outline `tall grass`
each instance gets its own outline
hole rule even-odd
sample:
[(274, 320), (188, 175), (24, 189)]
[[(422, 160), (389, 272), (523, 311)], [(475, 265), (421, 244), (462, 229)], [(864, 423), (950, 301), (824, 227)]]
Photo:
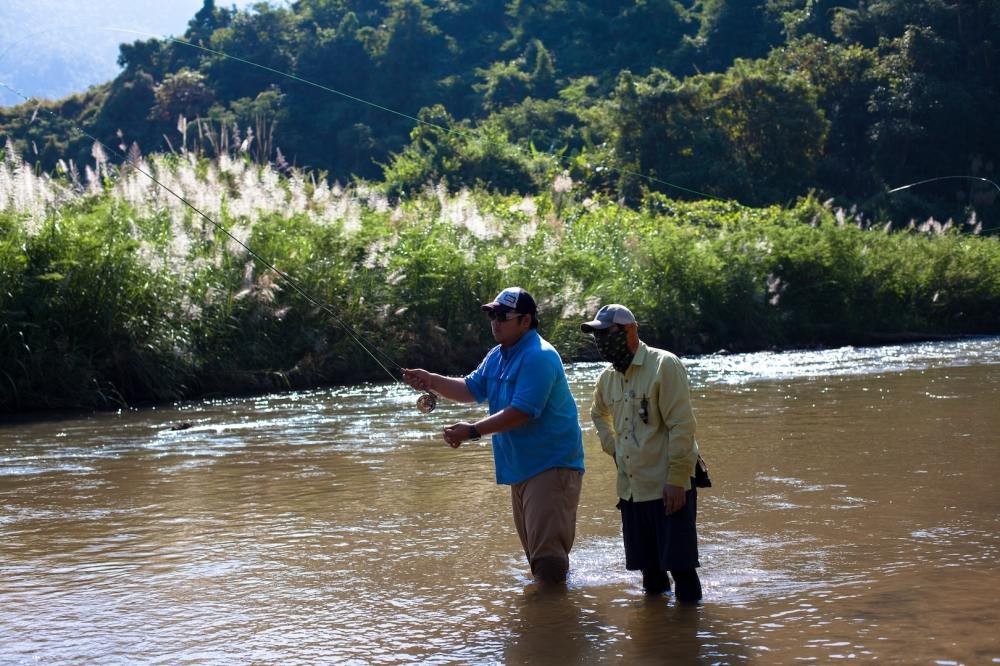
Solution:
[(594, 352), (577, 325), (605, 302), (624, 302), (635, 310), (646, 340), (683, 353), (776, 346), (863, 343), (903, 334), (996, 333), (1000, 328), (1000, 242), (935, 223), (891, 234), (808, 199), (791, 208), (751, 209), (720, 202), (682, 203), (652, 196), (640, 211), (580, 195), (565, 174), (556, 178), (551, 192), (532, 198), (430, 188), (412, 199), (392, 204), (376, 186), (360, 183), (342, 188), (293, 170), (288, 175), (226, 155), (211, 161), (189, 154), (150, 156), (140, 166), (205, 213), (335, 311), (336, 319), (316, 307), (232, 240), (134, 168), (113, 169), (100, 155), (81, 174), (70, 164), (56, 175), (36, 174), (7, 146), (0, 174), (0, 411), (66, 407), (109, 407), (190, 397), (389, 378), (336, 323), (341, 318), (402, 365), (423, 365), (447, 372), (466, 372), (493, 342), (477, 307), (506, 285), (524, 285), (538, 298), (543, 333), (571, 360)]

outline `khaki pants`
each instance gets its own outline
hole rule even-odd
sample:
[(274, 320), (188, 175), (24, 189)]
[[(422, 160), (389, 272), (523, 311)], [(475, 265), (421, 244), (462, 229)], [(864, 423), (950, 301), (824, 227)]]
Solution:
[(513, 518), (523, 548), (534, 576), (546, 582), (564, 582), (569, 566), (569, 554), (575, 538), (576, 515), (582, 484), (582, 472), (567, 468), (551, 468), (511, 487)]

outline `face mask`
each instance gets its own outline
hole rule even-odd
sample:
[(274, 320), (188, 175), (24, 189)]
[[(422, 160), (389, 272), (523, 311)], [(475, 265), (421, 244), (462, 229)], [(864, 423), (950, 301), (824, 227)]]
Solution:
[(613, 364), (616, 370), (623, 373), (627, 370), (634, 356), (633, 352), (628, 349), (627, 332), (624, 328), (617, 331), (600, 336), (594, 336), (599, 351), (604, 359)]

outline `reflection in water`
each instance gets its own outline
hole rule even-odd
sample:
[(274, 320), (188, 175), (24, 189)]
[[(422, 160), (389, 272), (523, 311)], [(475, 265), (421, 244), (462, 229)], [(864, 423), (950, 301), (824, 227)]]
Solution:
[(598, 646), (593, 632), (587, 632), (587, 623), (591, 629), (599, 629), (594, 619), (585, 617), (586, 609), (577, 602), (585, 601), (584, 596), (577, 591), (571, 592), (565, 588), (547, 590), (534, 584), (525, 588), (521, 597), (517, 599), (513, 608), (511, 629), (504, 654), (504, 661), (509, 664), (546, 663), (556, 663), (577, 664), (597, 661)]
[[(958, 343), (698, 358), (690, 361), (702, 442), (716, 485), (698, 497), (705, 604), (680, 608), (671, 597), (645, 598), (637, 573), (624, 571), (612, 465), (585, 422), (587, 465), (569, 583), (563, 591), (547, 595), (531, 581), (510, 522), (508, 492), (494, 484), (489, 447), (484, 442), (452, 451), (438, 440), (442, 426), (483, 410), (442, 402), (430, 417), (413, 409), (413, 392), (401, 386), (361, 385), (325, 391), (185, 404), (174, 408), (4, 424), (0, 433), (0, 662), (237, 662), (606, 663), (711, 663), (858, 660), (962, 662), (1000, 660), (995, 589), (1000, 589), (1000, 495), (996, 486), (1000, 470), (1000, 339)], [(597, 365), (572, 367), (571, 385), (585, 415)]]
[[(661, 599), (651, 598), (631, 607), (624, 625), (630, 640), (626, 642), (623, 656), (627, 662), (643, 664), (664, 663), (691, 664), (697, 662), (702, 650), (699, 634), (699, 620), (701, 609), (681, 606), (667, 606)], [(729, 657), (734, 656), (730, 650)]]
[[(589, 589), (570, 585), (568, 589), (544, 590), (532, 584), (524, 589), (512, 610), (512, 621), (502, 660), (509, 664), (547, 663), (564, 664), (605, 663), (618, 660), (633, 664), (695, 663), (712, 655), (711, 634), (700, 630), (704, 608), (676, 606), (666, 597), (652, 597), (630, 592), (622, 599), (620, 589), (608, 587)], [(741, 653), (740, 646), (730, 643), (723, 654), (731, 658)]]

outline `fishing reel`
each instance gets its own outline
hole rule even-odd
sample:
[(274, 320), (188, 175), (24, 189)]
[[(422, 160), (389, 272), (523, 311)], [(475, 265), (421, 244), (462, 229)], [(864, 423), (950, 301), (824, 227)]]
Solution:
[(418, 397), (416, 402), (418, 410), (423, 413), (429, 413), (433, 411), (437, 404), (437, 397), (434, 393), (427, 391)]

